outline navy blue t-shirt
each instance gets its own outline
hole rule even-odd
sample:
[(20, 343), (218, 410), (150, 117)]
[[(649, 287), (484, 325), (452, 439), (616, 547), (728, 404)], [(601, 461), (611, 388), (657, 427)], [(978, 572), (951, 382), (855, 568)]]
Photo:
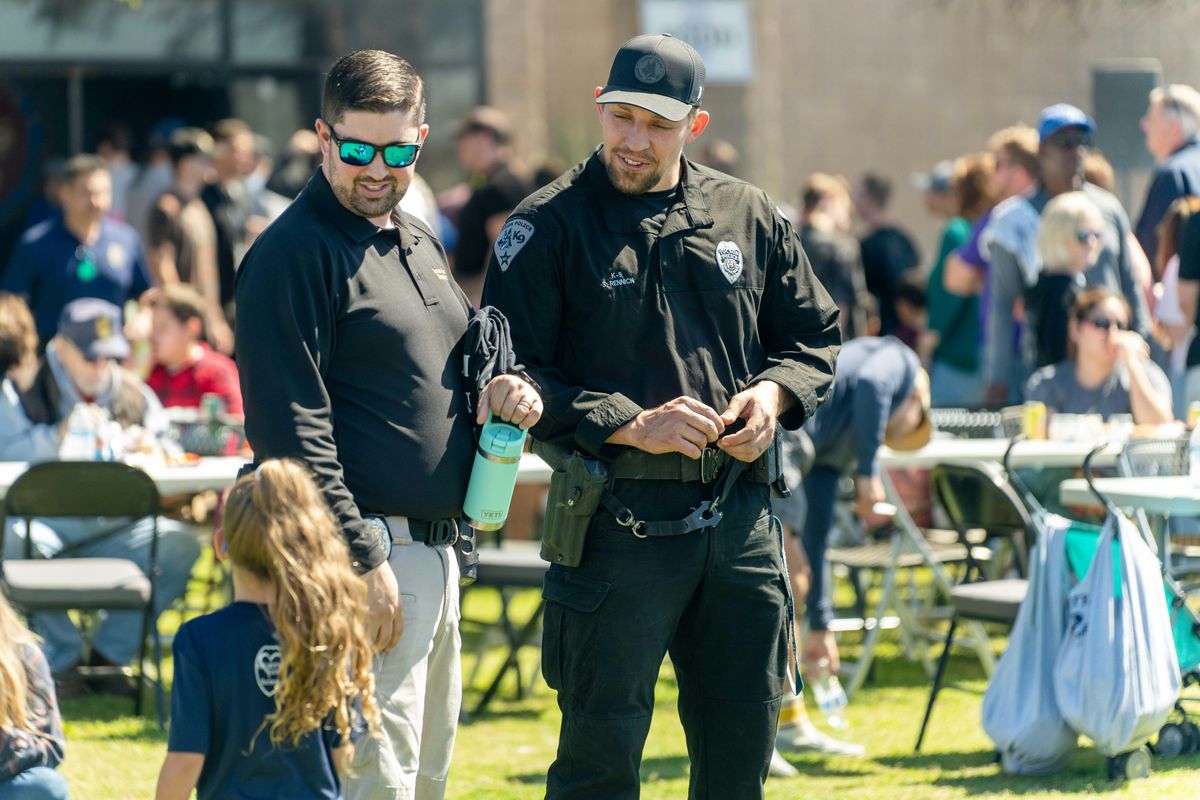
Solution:
[(339, 800), (342, 796), (331, 753), (339, 743), (338, 735), (329, 729), (306, 734), (298, 747), (272, 746), (266, 728), (259, 731), (265, 717), (274, 711), (281, 656), (275, 630), (264, 606), (246, 602), (236, 602), (222, 610), (190, 621), (181, 626), (174, 641), (174, 682), (168, 751), (204, 754), (205, 762), (197, 786), (197, 799), (273, 800), (277, 798)]
[(816, 464), (843, 471), (856, 462), (858, 476), (878, 475), (877, 450), (883, 442), (888, 420), (912, 392), (920, 362), (914, 351), (894, 336), (860, 337), (845, 343), (837, 357), (834, 382), (824, 403), (803, 426), (813, 442)]
[(99, 236), (92, 245), (83, 245), (65, 225), (59, 216), (42, 222), (26, 231), (12, 254), (0, 288), (26, 297), (34, 316), (39, 337), (44, 342), (55, 334), (61, 311), (69, 302), (84, 297), (100, 298), (121, 307), (130, 299), (135, 299), (150, 287), (149, 270), (140, 240), (134, 229), (124, 223), (106, 218), (101, 223)]

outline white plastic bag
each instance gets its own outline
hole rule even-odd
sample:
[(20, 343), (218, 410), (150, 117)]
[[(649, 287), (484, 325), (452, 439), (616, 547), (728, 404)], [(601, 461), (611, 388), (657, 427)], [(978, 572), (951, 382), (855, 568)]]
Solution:
[[(1077, 731), (1093, 740), (1098, 751), (1110, 756), (1131, 750), (1147, 742), (1161, 728), (1180, 693), (1181, 679), (1159, 563), (1133, 523), (1120, 513), (1110, 513), (1099, 539), (1098, 549), (1084, 579), (1069, 592), (1069, 617), (1067, 633), (1057, 659), (1054, 684), (1058, 704), (1063, 716)], [(1120, 592), (1114, 579), (1114, 548), (1119, 552)], [(1118, 548), (1111, 546), (1115, 536)]]
[(1054, 689), (1053, 672), (1066, 627), (1066, 584), (1065, 535), (1070, 522), (1056, 515), (1042, 515), (1037, 519), (1037, 539), (1030, 553), (1029, 591), (1019, 611), (1005, 651), (1000, 658), (984, 696), (982, 711), (984, 729), (1001, 755), (1003, 769), (1012, 774), (1041, 775), (1056, 772), (1064, 767), (1077, 746), (1077, 734), (1064, 720), (1058, 707)]

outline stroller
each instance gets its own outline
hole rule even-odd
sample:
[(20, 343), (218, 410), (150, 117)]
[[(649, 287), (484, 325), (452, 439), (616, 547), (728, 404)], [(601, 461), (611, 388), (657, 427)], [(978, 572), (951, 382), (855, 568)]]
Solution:
[[(1106, 769), (1109, 779), (1144, 777), (1149, 771), (1152, 753), (1164, 757), (1172, 757), (1200, 750), (1200, 729), (1188, 716), (1181, 702), (1176, 700), (1174, 718), (1163, 725), (1153, 746), (1143, 745), (1129, 751), (1108, 756)], [(1169, 573), (1160, 557), (1159, 562), (1172, 630), (1172, 636), (1184, 687), (1200, 680), (1200, 617), (1188, 603), (1186, 591)], [(1096, 554), (1101, 527), (1074, 521), (1066, 535), (1065, 554), (1070, 573), (1076, 581), (1082, 581)], [(1049, 514), (1012, 466), (1010, 457), (1013, 449), (1023, 437), (1018, 436), (1013, 439), (1004, 458), (1004, 467), (1011, 484), (1035, 518), (1045, 519)], [(1083, 464), (1084, 474), (1090, 488), (1110, 515), (1120, 513), (1097, 488), (1093, 480), (1092, 464), (1094, 456), (1104, 449), (1103, 445), (1089, 453)], [(1157, 550), (1145, 513), (1138, 512), (1132, 526), (1155, 554)]]

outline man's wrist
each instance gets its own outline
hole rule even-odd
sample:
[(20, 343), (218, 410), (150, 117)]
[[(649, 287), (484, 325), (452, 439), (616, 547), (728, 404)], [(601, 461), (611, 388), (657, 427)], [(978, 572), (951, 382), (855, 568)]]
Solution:
[(392, 537), (385, 518), (377, 515), (365, 515), (363, 521), (368, 546), (364, 557), (360, 557), (352, 562), (352, 566), (361, 574), (366, 574), (381, 565), (387, 563), (390, 558), (392, 547)]

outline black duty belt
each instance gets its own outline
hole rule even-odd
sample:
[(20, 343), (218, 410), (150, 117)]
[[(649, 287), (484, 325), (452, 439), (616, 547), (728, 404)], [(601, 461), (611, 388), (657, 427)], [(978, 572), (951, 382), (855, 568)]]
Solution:
[(458, 539), (458, 525), (456, 520), (452, 518), (430, 521), (408, 518), (410, 534), (414, 542), (422, 542), (432, 546), (453, 545)]
[[(459, 537), (458, 521), (453, 518), (429, 521), (406, 517), (409, 533), (413, 542), (425, 543), (430, 546), (454, 545)], [(404, 515), (393, 515), (371, 514), (382, 519), (386, 522), (389, 516), (399, 517)]]
[[(724, 451), (714, 447), (706, 447), (698, 460), (676, 453), (654, 454), (633, 450), (622, 453), (608, 463), (609, 476), (613, 479), (698, 481), (705, 484), (715, 481), (725, 465), (736, 460)], [(767, 466), (776, 445), (772, 444), (756, 461), (745, 465), (749, 470), (748, 480), (766, 484)]]

